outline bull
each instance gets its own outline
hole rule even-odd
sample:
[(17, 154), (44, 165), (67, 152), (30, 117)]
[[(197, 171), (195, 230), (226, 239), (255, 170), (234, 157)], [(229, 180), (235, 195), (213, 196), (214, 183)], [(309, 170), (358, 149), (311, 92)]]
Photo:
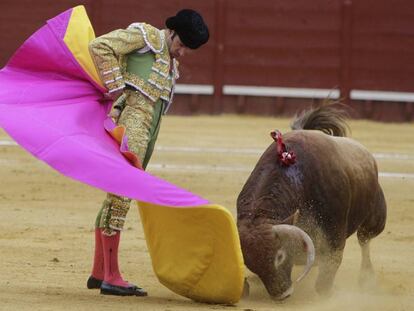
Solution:
[(277, 142), (272, 143), (262, 155), (245, 184), (237, 200), (237, 225), (245, 264), (249, 270), (258, 275), (270, 295), (276, 299), (285, 299), (293, 293), (292, 270), (294, 264), (304, 264), (304, 271), (296, 281), (303, 279), (310, 270), (316, 258), (319, 270), (315, 286), (317, 293), (330, 294), (336, 273), (341, 263), (347, 238), (356, 232), (362, 253), (360, 282), (364, 283), (372, 279), (374, 273), (370, 257), (369, 242), (383, 231), (386, 219), (386, 204), (382, 190), (378, 180), (378, 171), (375, 159), (366, 148), (356, 141), (346, 137), (348, 126), (346, 122), (344, 110), (334, 105), (323, 105), (307, 111), (295, 119), (292, 124), (292, 130), (283, 136), (285, 150), (285, 154), (296, 158), (289, 164), (283, 163), (278, 156)]

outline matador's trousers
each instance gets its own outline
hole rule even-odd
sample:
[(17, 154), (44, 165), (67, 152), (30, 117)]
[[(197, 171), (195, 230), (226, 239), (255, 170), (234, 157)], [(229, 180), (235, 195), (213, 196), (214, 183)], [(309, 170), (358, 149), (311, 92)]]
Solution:
[[(118, 120), (117, 124), (125, 127), (128, 140), (128, 146), (130, 151), (135, 153), (141, 161), (143, 168), (145, 169), (151, 157), (156, 140), (158, 135), (163, 108), (163, 104), (160, 99), (155, 103), (151, 101), (139, 92), (131, 89), (126, 89), (124, 93), (126, 97), (125, 105)], [(108, 193), (100, 211), (97, 216), (95, 227), (103, 229), (103, 233), (107, 235), (112, 235), (123, 229), (126, 217), (131, 203), (131, 199)]]

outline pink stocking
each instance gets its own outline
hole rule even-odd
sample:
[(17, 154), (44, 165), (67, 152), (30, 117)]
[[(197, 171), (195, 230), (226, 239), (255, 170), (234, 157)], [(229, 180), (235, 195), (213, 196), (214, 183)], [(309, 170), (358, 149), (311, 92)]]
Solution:
[(100, 228), (96, 228), (95, 231), (95, 249), (93, 266), (92, 271), (92, 276), (97, 279), (102, 281), (104, 278), (104, 258), (102, 240), (102, 229)]
[(115, 231), (116, 235), (108, 236), (104, 234), (101, 235), (102, 239), (104, 259), (104, 281), (112, 285), (127, 287), (131, 285), (123, 280), (119, 270), (118, 261), (118, 252), (120, 237), (120, 231)]

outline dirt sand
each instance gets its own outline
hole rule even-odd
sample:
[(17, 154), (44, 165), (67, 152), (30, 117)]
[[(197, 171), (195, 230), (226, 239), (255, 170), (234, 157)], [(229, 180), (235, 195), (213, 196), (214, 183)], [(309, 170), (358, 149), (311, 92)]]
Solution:
[[(414, 124), (388, 124), (360, 121), (351, 121), (352, 136), (377, 155), (380, 172), (406, 174), (393, 177), (383, 175), (380, 179), (388, 204), (388, 219), (385, 231), (372, 242), (371, 252), (378, 283), (366, 292), (358, 287), (360, 252), (355, 235), (348, 239), (343, 261), (336, 279), (333, 295), (329, 298), (320, 298), (313, 289), (317, 268), (297, 287), (292, 297), (281, 303), (271, 301), (258, 279), (247, 271), (252, 294), (234, 306), (199, 304), (174, 294), (160, 284), (154, 276), (136, 207), (130, 210), (122, 239), (120, 255), (121, 268), (125, 277), (147, 289), (150, 296), (146, 298), (101, 296), (97, 290), (87, 290), (85, 284), (90, 271), (93, 253), (93, 229), (94, 219), (104, 197), (103, 192), (62, 176), (17, 146), (10, 145), (11, 139), (0, 129), (0, 211), (1, 215), (0, 236), (0, 310), (212, 310), (319, 310), (365, 310), (414, 310), (414, 141)], [(272, 142), (268, 132), (276, 128), (287, 131), (290, 120), (284, 119), (228, 116), (212, 117), (188, 117), (166, 116), (163, 121), (161, 136), (148, 171), (227, 207), (235, 216), (235, 204), (237, 196), (260, 154)]]

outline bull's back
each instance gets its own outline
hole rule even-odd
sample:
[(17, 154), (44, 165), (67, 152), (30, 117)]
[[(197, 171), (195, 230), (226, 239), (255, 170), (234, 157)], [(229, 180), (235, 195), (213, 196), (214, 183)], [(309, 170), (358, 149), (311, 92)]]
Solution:
[[(368, 173), (377, 179), (377, 168), (375, 160), (371, 153), (360, 143), (350, 138), (344, 137), (338, 137), (330, 136), (319, 131), (309, 130), (290, 131), (285, 137), (285, 141), (290, 149), (297, 153), (298, 161), (308, 162), (309, 165), (320, 163), (326, 164), (325, 166), (327, 170), (337, 169), (346, 173), (350, 179), (357, 179), (366, 178)], [(320, 167), (318, 165), (311, 167)]]
[(285, 141), (289, 149), (295, 152), (297, 156), (297, 164), (303, 176), (303, 187), (307, 203), (304, 208), (313, 209), (306, 212), (315, 214), (313, 216), (319, 218), (320, 223), (328, 233), (349, 235), (355, 232), (361, 224), (375, 208), (376, 194), (379, 189), (377, 168), (375, 160), (368, 150), (362, 145), (354, 140), (344, 137), (333, 137), (318, 131), (292, 131), (285, 135)]

